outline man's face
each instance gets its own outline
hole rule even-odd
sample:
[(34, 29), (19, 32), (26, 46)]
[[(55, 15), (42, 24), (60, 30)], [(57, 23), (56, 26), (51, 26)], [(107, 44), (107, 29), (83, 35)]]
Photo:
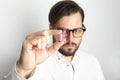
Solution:
[[(62, 39), (64, 41), (64, 45), (58, 50), (65, 56), (73, 56), (78, 48), (80, 44), (82, 39), (82, 35), (79, 37), (75, 37), (72, 31), (70, 31), (67, 36), (64, 37), (64, 35)], [(56, 26), (55, 24), (56, 28), (70, 30), (78, 29), (79, 28), (83, 28), (82, 25), (82, 18), (79, 12), (72, 14), (71, 15), (62, 17), (56, 24)], [(58, 36), (54, 36), (53, 39), (54, 43), (56, 41), (58, 41)]]

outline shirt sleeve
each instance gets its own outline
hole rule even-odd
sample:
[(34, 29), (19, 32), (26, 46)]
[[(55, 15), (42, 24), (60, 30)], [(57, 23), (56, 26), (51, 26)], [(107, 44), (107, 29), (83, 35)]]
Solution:
[(25, 80), (25, 78), (19, 74), (16, 70), (16, 63), (14, 66), (8, 74), (1, 79), (4, 80)]
[[(4, 80), (53, 80), (51, 76), (48, 72), (46, 74), (45, 72), (47, 71), (43, 71), (46, 69), (42, 69), (42, 67), (39, 68), (39, 67), (34, 70), (31, 75), (28, 79), (25, 78), (17, 72), (16, 67), (16, 63), (14, 66), (8, 74), (1, 79)], [(42, 74), (41, 75), (41, 73), (42, 73)], [(44, 75), (44, 73), (45, 73), (45, 74)]]

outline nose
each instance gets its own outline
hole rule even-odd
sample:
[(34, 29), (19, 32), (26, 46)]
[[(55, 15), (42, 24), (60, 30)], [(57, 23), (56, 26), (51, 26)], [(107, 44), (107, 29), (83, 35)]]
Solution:
[(68, 37), (68, 41), (73, 41), (73, 37), (74, 39), (73, 34), (73, 33), (74, 32), (70, 31)]

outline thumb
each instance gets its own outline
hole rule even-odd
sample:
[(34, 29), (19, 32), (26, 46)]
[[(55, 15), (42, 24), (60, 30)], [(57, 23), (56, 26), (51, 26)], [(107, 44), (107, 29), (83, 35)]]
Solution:
[(53, 54), (51, 53), (53, 53), (59, 49), (64, 43), (63, 41), (61, 42), (55, 42), (52, 46), (48, 48), (48, 54), (51, 55)]

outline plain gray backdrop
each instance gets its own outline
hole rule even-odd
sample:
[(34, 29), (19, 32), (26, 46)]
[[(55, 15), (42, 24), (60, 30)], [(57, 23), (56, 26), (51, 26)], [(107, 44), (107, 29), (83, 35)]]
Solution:
[[(107, 80), (120, 80), (120, 8), (120, 0), (74, 0), (80, 5), (81, 5), (85, 12), (85, 19), (84, 23), (87, 29), (87, 30), (84, 35), (82, 43), (80, 47), (80, 49), (90, 53), (96, 56), (100, 63), (104, 74), (106, 79)], [(0, 80), (2, 76), (7, 74), (12, 68), (15, 64), (16, 62), (19, 58), (20, 53), (23, 40), (24, 40), (26, 35), (30, 33), (31, 33), (45, 29), (48, 29), (49, 25), (48, 18), (48, 14), (51, 7), (54, 4), (60, 0), (0, 0)]]

